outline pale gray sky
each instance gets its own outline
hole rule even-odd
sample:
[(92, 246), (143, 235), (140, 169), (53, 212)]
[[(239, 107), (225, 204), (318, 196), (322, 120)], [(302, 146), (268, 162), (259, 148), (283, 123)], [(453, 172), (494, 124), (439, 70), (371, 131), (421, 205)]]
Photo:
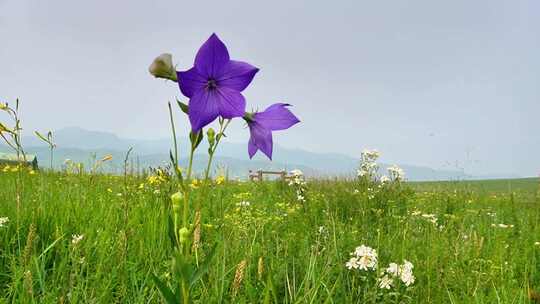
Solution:
[[(103, 130), (134, 138), (163, 138), (169, 135), (166, 102), (181, 94), (174, 84), (154, 79), (146, 71), (153, 58), (163, 52), (170, 52), (181, 70), (190, 67), (199, 46), (215, 31), (227, 45), (232, 58), (247, 61), (262, 69), (245, 93), (249, 108), (262, 108), (279, 100), (294, 104), (293, 110), (303, 123), (276, 135), (274, 142), (284, 146), (323, 152), (339, 152), (355, 156), (364, 148), (377, 148), (384, 154), (383, 161), (430, 166), (436, 168), (453, 168), (458, 164), (474, 174), (511, 173), (534, 175), (540, 172), (540, 1), (469, 0), (357, 1), (156, 1), (0, 0), (0, 99), (22, 98), (23, 123), (27, 131), (77, 126), (93, 130)], [(244, 142), (249, 136), (241, 121), (236, 121), (230, 133), (230, 141)]]

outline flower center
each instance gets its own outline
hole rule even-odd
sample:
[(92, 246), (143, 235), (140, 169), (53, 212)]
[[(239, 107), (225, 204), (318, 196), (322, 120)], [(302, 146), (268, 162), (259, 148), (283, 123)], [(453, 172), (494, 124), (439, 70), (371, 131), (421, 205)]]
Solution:
[(217, 88), (217, 81), (215, 79), (211, 78), (207, 80), (206, 88), (209, 90), (213, 90)]

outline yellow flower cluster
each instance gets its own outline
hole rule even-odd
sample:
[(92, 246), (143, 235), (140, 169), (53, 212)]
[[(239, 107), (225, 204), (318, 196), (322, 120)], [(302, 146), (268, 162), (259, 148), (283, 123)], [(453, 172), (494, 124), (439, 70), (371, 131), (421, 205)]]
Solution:
[(163, 170), (159, 169), (158, 169), (155, 175), (148, 176), (147, 179), (148, 184), (156, 186), (158, 186), (167, 181), (168, 180), (168, 176)]
[[(22, 169), (26, 168), (24, 166), (20, 166), (18, 165), (14, 166), (6, 165), (0, 170), (5, 173), (13, 172), (25, 171)], [(37, 172), (31, 168), (28, 168), (28, 172), (30, 175), (34, 175), (38, 173)]]
[(224, 183), (225, 183), (226, 180), (224, 176), (220, 175), (221, 176), (217, 176), (215, 180), (216, 185), (220, 185)]

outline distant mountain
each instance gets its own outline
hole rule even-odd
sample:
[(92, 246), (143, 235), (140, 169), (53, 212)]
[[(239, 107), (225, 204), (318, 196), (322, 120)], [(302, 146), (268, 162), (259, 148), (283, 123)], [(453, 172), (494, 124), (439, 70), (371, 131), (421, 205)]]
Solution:
[[(98, 159), (108, 154), (113, 154), (113, 161), (106, 164), (103, 169), (111, 172), (122, 173), (125, 154), (130, 147), (134, 148), (130, 161), (131, 166), (138, 169), (167, 165), (169, 161), (170, 140), (166, 139), (152, 140), (138, 140), (121, 138), (112, 133), (91, 131), (75, 127), (61, 129), (54, 133), (57, 146), (54, 152), (54, 168), (60, 168), (66, 159), (84, 163), (88, 166), (92, 166), (94, 159)], [(316, 153), (298, 149), (289, 149), (276, 145), (274, 149), (274, 161), (270, 162), (263, 156), (258, 154), (251, 160), (247, 157), (246, 144), (241, 144), (224, 142), (220, 147), (214, 163), (214, 170), (226, 170), (229, 175), (234, 177), (245, 178), (249, 170), (265, 169), (270, 170), (289, 170), (298, 168), (308, 176), (315, 177), (327, 177), (332, 176), (353, 177), (360, 160), (340, 153)], [(436, 170), (431, 168), (419, 166), (401, 165), (409, 180), (451, 180), (471, 178), (463, 172), (446, 170)], [(28, 136), (23, 138), (23, 143), (28, 153), (37, 154), (41, 167), (48, 167), (50, 160), (49, 151), (46, 145), (37, 138)], [(202, 172), (205, 166), (207, 158), (206, 154), (196, 154), (194, 161), (194, 167), (197, 172)], [(189, 141), (185, 138), (179, 138), (180, 152), (188, 149)], [(199, 151), (206, 151), (206, 141), (202, 142)], [(181, 162), (183, 166), (187, 166), (187, 159), (182, 157)], [(381, 169), (386, 170), (387, 165), (381, 163)]]

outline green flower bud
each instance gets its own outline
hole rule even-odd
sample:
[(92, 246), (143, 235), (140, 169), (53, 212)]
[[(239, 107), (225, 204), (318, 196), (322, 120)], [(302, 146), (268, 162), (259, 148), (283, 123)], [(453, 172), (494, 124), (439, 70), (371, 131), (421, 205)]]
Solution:
[(190, 232), (189, 233), (189, 229), (185, 227), (181, 228), (179, 231), (180, 244), (184, 244), (188, 241)]
[(177, 192), (171, 195), (172, 207), (172, 208), (175, 213), (179, 211), (181, 207), (183, 196), (184, 195), (180, 192)]
[(215, 142), (215, 130), (213, 128), (209, 128), (207, 131), (207, 136), (208, 142), (210, 146), (210, 147), (214, 146)]
[(152, 63), (149, 68), (149, 73), (158, 78), (162, 78), (171, 80), (177, 82), (177, 76), (175, 68), (172, 62), (172, 54), (164, 53), (157, 57)]

